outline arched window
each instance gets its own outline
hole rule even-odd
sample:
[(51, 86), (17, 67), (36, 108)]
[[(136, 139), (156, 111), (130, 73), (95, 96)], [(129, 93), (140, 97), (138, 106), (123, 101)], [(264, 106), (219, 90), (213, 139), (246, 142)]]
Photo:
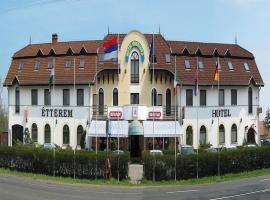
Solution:
[(201, 146), (202, 144), (206, 144), (206, 127), (205, 126), (201, 126), (200, 131), (200, 142)]
[(138, 53), (134, 51), (131, 56), (131, 83), (139, 83), (139, 57)]
[(33, 142), (37, 142), (38, 134), (38, 129), (36, 123), (33, 123), (31, 128), (31, 132), (32, 140)]
[(100, 88), (99, 91), (99, 115), (103, 115), (104, 113), (104, 92), (102, 88)]
[(113, 90), (113, 106), (118, 106), (118, 90), (119, 89), (115, 88)]
[(225, 130), (224, 125), (221, 124), (219, 127), (219, 143), (220, 145), (225, 144)]
[(192, 126), (188, 126), (186, 130), (186, 144), (189, 145), (193, 145), (193, 131)]
[(77, 145), (81, 145), (81, 141), (83, 133), (83, 128), (80, 124), (77, 128)]
[(43, 143), (51, 143), (51, 131), (50, 126), (51, 125), (47, 124), (45, 126), (44, 136), (44, 140), (45, 142)]
[(236, 124), (233, 124), (231, 128), (231, 143), (237, 143), (237, 128)]
[(253, 102), (252, 95), (253, 97), (252, 93), (252, 89), (253, 88), (249, 87), (248, 92), (248, 113), (251, 114), (253, 113), (253, 107), (252, 109), (253, 105)]
[(151, 105), (153, 106), (157, 106), (157, 92), (155, 88), (153, 88), (151, 94)]
[(69, 135), (69, 129), (68, 125), (64, 125), (63, 130), (63, 144), (65, 145), (69, 145), (70, 138), (69, 137), (70, 133)]
[(15, 112), (18, 113), (20, 112), (20, 92), (19, 87), (16, 87), (15, 92)]
[(168, 89), (166, 91), (166, 115), (169, 116), (171, 115), (171, 91), (172, 90)]

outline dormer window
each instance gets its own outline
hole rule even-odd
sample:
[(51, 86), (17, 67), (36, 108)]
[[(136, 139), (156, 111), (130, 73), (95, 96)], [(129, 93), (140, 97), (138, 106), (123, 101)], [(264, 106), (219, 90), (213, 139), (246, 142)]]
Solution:
[(40, 65), (41, 65), (40, 61), (36, 61), (35, 64), (35, 70), (39, 70), (40, 69)]
[(18, 69), (21, 70), (23, 70), (24, 64), (25, 63), (19, 63)]
[(185, 64), (185, 68), (186, 70), (190, 70), (190, 61), (189, 60), (185, 60), (184, 62)]
[(245, 71), (250, 71), (250, 70), (249, 66), (247, 62), (244, 62), (244, 65), (243, 63)]
[(65, 63), (65, 68), (71, 68), (72, 66), (72, 61), (71, 60), (67, 60)]
[(205, 68), (204, 67), (203, 61), (198, 61), (198, 67), (200, 70)]
[(85, 60), (81, 59), (79, 64), (79, 68), (84, 68), (85, 66)]
[(48, 63), (48, 69), (52, 69), (54, 66), (54, 59), (53, 58), (49, 58)]
[(234, 67), (231, 61), (228, 61), (228, 67), (230, 71), (233, 71), (234, 69)]
[(165, 59), (167, 64), (170, 63), (171, 63), (171, 59), (170, 54), (165, 54)]

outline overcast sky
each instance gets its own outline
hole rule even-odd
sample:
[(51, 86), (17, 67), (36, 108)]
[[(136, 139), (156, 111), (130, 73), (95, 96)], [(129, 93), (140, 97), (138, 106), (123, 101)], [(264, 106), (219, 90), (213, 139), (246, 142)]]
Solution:
[[(111, 32), (115, 32), (126, 33), (133, 29), (137, 29), (144, 33), (158, 32), (160, 24), (161, 33), (168, 39), (173, 40), (180, 40), (210, 42), (234, 43), (236, 35), (239, 46), (240, 45), (253, 53), (266, 86), (261, 91), (261, 104), (263, 108), (263, 113), (269, 107), (270, 91), (270, 78), (269, 74), (270, 60), (270, 1), (266, 0), (205, 0), (201, 1), (195, 0), (184, 1), (178, 0), (173, 1), (167, 0), (138, 0), (134, 1), (124, 0), (100, 0), (96, 1), (88, 0), (0, 0), (0, 23), (1, 27), (0, 36), (0, 76), (3, 80), (7, 73), (13, 53), (28, 44), (30, 36), (33, 43), (37, 43), (50, 42), (52, 33), (58, 33), (60, 41), (75, 40), (83, 40), (102, 39), (107, 32), (108, 24)], [(3, 95), (4, 102), (7, 103), (7, 92), (5, 91)]]

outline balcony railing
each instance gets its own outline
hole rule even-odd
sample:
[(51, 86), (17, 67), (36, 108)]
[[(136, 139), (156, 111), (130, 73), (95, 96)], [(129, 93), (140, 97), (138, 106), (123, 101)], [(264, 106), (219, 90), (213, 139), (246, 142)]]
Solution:
[(178, 119), (178, 106), (163, 106), (163, 119), (169, 119), (171, 120), (176, 118), (177, 121)]
[(93, 105), (92, 108), (92, 118), (95, 119), (106, 119), (107, 117), (108, 106), (106, 105)]

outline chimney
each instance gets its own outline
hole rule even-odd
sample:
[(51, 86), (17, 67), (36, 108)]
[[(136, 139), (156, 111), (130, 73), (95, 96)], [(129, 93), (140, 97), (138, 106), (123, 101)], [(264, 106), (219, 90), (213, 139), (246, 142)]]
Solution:
[(52, 36), (52, 44), (54, 44), (58, 42), (58, 35), (55, 33), (53, 33)]

